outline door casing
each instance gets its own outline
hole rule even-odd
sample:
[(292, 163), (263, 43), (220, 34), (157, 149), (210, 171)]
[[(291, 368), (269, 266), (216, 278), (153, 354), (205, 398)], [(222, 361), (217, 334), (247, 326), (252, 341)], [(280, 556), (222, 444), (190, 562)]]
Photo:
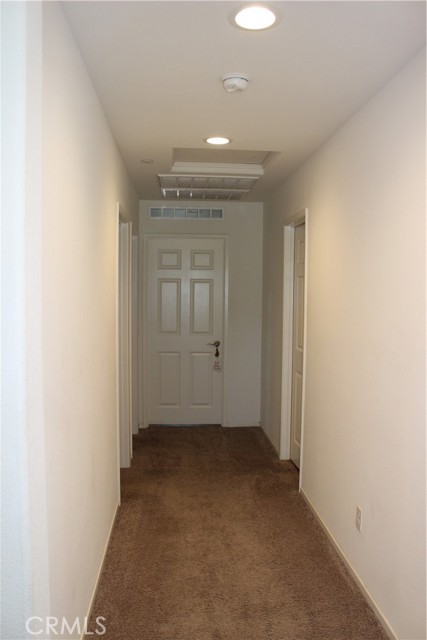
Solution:
[(120, 496), (120, 467), (130, 467), (132, 455), (132, 427), (131, 423), (132, 407), (132, 358), (130, 345), (132, 329), (131, 320), (131, 273), (132, 261), (131, 257), (132, 241), (132, 223), (126, 221), (127, 217), (119, 201), (116, 208), (116, 328), (116, 409), (118, 472), (118, 483)]

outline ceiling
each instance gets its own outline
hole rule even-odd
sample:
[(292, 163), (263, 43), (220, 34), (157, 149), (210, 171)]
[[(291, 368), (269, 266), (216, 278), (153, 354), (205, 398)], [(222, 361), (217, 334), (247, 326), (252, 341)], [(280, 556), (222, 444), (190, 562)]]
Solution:
[[(231, 26), (230, 15), (241, 2), (195, 0), (197, 1), (92, 1), (62, 3), (130, 176), (141, 199), (160, 199), (157, 174), (169, 173), (174, 162), (262, 163), (265, 171), (245, 200), (262, 201), (276, 188), (425, 45), (425, 3), (406, 1), (305, 1), (268, 3), (280, 10), (282, 18), (276, 27), (260, 32), (248, 32)], [(230, 72), (243, 72), (251, 78), (246, 92), (227, 94), (222, 87), (221, 77)], [(212, 148), (202, 140), (211, 135), (225, 135), (233, 140), (226, 148)]]

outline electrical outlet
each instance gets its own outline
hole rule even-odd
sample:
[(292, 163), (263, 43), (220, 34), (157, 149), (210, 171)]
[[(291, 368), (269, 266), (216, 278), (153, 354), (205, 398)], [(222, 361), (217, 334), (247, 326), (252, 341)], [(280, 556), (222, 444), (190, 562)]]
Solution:
[(355, 523), (356, 527), (360, 533), (362, 530), (362, 510), (360, 507), (356, 507), (356, 516)]

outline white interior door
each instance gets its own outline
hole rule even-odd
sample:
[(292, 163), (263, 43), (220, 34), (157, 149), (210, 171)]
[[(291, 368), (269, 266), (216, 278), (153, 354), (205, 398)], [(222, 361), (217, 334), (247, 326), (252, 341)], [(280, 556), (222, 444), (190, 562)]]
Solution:
[(292, 389), (291, 412), (291, 459), (298, 468), (300, 467), (301, 433), (302, 409), (303, 370), (304, 354), (304, 293), (305, 289), (304, 285), (305, 277), (305, 223), (296, 227), (294, 233), (294, 249), (293, 324), (292, 369)]
[[(146, 388), (147, 424), (222, 424), (223, 384), (222, 358), (223, 352), (224, 296), (224, 240), (216, 238), (184, 238), (152, 237), (147, 239), (147, 304), (148, 320), (146, 348), (147, 355)], [(216, 347), (212, 343), (219, 342), (217, 358)]]

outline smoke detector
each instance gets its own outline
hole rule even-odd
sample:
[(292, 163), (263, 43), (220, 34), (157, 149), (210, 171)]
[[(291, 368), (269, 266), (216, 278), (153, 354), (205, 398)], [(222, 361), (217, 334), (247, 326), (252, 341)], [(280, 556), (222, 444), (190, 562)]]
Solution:
[(225, 75), (222, 79), (223, 86), (226, 92), (230, 93), (238, 91), (245, 91), (249, 83), (249, 79), (247, 75), (242, 73), (230, 73)]

